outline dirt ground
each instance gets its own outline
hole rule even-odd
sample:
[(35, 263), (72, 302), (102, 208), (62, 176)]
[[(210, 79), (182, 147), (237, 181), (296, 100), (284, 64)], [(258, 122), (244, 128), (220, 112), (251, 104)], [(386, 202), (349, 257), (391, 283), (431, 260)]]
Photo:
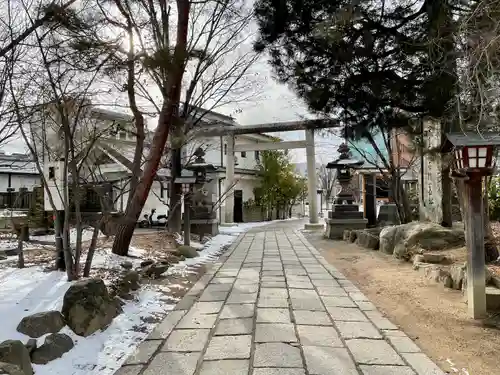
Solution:
[(324, 257), (362, 290), (365, 295), (370, 298), (375, 305), (403, 330), (445, 371), (451, 374), (468, 375), (500, 375), (500, 329), (486, 328), (467, 317), (467, 306), (464, 302), (461, 292), (443, 288), (445, 287), (425, 278), (423, 273), (413, 270), (410, 263), (404, 263), (386, 254), (360, 248), (356, 245), (338, 241), (325, 240), (317, 234), (309, 234), (308, 238), (322, 253)]

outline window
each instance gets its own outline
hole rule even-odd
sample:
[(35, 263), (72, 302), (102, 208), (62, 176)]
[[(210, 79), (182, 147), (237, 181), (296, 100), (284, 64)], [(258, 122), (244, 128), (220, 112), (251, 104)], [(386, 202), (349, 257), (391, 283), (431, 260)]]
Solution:
[(256, 161), (260, 161), (260, 153), (259, 151), (255, 151), (255, 159)]
[(224, 144), (224, 155), (227, 155), (227, 144)]
[(50, 180), (56, 179), (55, 178), (55, 167), (49, 167), (49, 176), (48, 176)]
[(241, 154), (241, 156), (242, 158), (246, 158), (246, 151), (242, 151)]

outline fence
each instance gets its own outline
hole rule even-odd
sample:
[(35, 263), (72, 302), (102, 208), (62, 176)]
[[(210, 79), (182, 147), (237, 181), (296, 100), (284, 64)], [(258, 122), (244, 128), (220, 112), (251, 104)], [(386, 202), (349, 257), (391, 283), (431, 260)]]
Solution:
[[(0, 208), (7, 209), (14, 209), (27, 210), (38, 209), (43, 210), (43, 196), (44, 192), (42, 187), (35, 187), (32, 192), (21, 188), (19, 191), (0, 192)], [(113, 199), (113, 193), (111, 185), (105, 185), (99, 193), (94, 190), (94, 187), (90, 186), (82, 186), (84, 192), (81, 201), (81, 212), (102, 212), (101, 199), (103, 198), (106, 200), (112, 205)], [(69, 190), (70, 202), (70, 210), (74, 212), (75, 208), (74, 203), (72, 198), (73, 194), (71, 187)], [(40, 203), (40, 207), (37, 207), (37, 199)]]

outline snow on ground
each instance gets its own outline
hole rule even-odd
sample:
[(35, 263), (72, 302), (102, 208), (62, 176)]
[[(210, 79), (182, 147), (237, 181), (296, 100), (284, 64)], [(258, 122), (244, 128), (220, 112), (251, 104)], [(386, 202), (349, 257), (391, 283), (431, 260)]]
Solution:
[[(55, 242), (55, 234), (50, 234), (52, 235), (32, 236), (31, 235), (31, 239), (40, 241), (49, 242)], [(93, 233), (93, 230), (84, 229), (82, 232), (82, 241), (90, 241), (92, 237)], [(75, 228), (71, 228), (70, 231), (70, 242), (72, 243), (76, 243), (76, 238), (77, 232)], [(100, 237), (105, 236), (100, 231), (99, 235)]]
[[(141, 288), (135, 300), (126, 302), (122, 312), (105, 331), (98, 332), (86, 338), (79, 337), (66, 327), (61, 331), (72, 337), (75, 342), (75, 347), (61, 358), (53, 361), (46, 365), (33, 365), (36, 375), (112, 375), (125, 361), (154, 328), (157, 323), (151, 323), (151, 318), (162, 319), (175, 306), (166, 302), (167, 296), (161, 292), (159, 286), (149, 285)], [(18, 339), (25, 343), (29, 337), (17, 332), (16, 328), (22, 318), (31, 314), (55, 309), (60, 311), (64, 294), (70, 285), (64, 272), (44, 272), (42, 267), (30, 267), (25, 269), (9, 268), (0, 269), (0, 319), (2, 319), (2, 328), (0, 332), (0, 342), (9, 339)], [(217, 260), (224, 246), (229, 245), (242, 233), (252, 228), (268, 224), (266, 223), (252, 223), (220, 228), (220, 234), (214, 237), (204, 245), (199, 257), (186, 260), (172, 267), (166, 274), (181, 274), (185, 272), (193, 272), (194, 267)], [(120, 263), (126, 260), (138, 265), (145, 253), (142, 249), (130, 248), (130, 257), (122, 257), (111, 254), (110, 249), (99, 249), (95, 255), (93, 267), (119, 269)], [(182, 285), (169, 285), (162, 288), (167, 288), (183, 287)], [(44, 336), (37, 340), (39, 345), (43, 344)]]

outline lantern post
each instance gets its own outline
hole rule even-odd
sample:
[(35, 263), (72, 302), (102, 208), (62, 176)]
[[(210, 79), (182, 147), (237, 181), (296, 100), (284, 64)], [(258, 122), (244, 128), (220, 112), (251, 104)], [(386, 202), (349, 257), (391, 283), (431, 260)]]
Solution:
[(484, 230), (483, 183), (483, 178), (492, 174), (495, 167), (494, 157), (496, 145), (500, 144), (500, 135), (491, 133), (451, 133), (446, 135), (454, 155), (452, 178), (464, 180), (465, 188), (464, 195), (465, 210), (464, 215), (467, 251), (467, 296), (469, 315), (474, 319), (480, 319), (486, 317), (486, 293), (485, 270)]

